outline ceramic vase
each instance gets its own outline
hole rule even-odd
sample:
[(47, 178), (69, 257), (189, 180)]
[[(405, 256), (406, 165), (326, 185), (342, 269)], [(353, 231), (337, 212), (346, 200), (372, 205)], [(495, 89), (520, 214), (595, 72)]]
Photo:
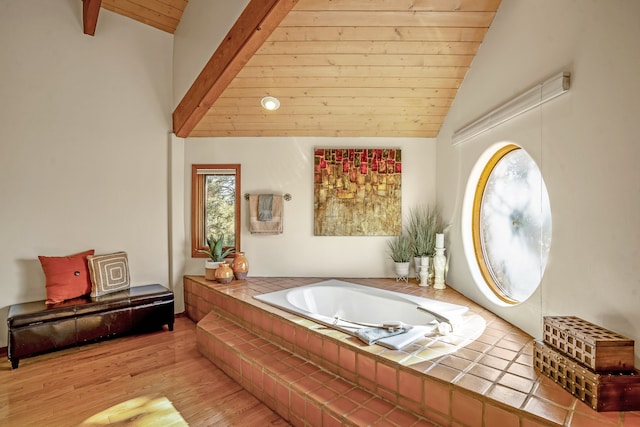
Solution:
[(243, 252), (237, 252), (232, 263), (231, 267), (234, 275), (237, 280), (242, 280), (246, 279), (248, 272), (249, 268), (249, 264)]
[(211, 260), (206, 260), (205, 263), (205, 279), (207, 280), (211, 280), (211, 281), (215, 280), (215, 272), (218, 267), (220, 263), (219, 262), (215, 262)]
[(220, 283), (224, 284), (229, 283), (233, 279), (234, 275), (232, 270), (227, 262), (223, 261), (215, 271), (215, 280)]

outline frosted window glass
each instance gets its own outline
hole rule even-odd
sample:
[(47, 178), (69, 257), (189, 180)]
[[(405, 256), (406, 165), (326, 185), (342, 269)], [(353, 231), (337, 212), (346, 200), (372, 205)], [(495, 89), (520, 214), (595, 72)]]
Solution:
[(533, 159), (521, 148), (509, 152), (498, 161), (489, 176), (484, 189), (480, 211), (480, 235), (483, 256), (488, 269), (497, 287), (506, 297), (519, 302), (526, 300), (540, 284), (548, 258), (551, 240), (551, 215), (547, 191), (539, 169)]

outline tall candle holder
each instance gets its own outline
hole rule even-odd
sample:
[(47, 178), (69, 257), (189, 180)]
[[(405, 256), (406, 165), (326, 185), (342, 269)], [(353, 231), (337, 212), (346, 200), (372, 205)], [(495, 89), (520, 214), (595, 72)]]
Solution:
[(444, 245), (444, 234), (438, 233), (436, 236), (436, 242), (435, 255), (433, 260), (434, 270), (435, 272), (434, 289), (445, 289), (446, 287), (444, 280), (444, 276), (446, 265), (446, 258), (444, 254), (445, 250)]
[(419, 286), (424, 287), (425, 287), (429, 285), (428, 281), (429, 277), (429, 257), (425, 256), (421, 256), (421, 262), (419, 275), (420, 279)]

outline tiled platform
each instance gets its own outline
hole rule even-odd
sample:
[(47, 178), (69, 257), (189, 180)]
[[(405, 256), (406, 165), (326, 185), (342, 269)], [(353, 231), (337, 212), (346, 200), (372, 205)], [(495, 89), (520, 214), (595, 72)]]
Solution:
[(340, 377), (250, 332), (212, 311), (199, 322), (197, 330), (197, 342), (199, 351), (237, 382), (295, 426), (321, 426), (328, 427), (374, 425), (381, 426), (436, 427), (434, 424)]
[[(185, 298), (187, 314), (197, 322), (213, 310), (267, 342), (326, 370), (334, 381), (339, 375), (340, 381), (369, 390), (373, 396), (393, 404), (393, 409), (411, 411), (419, 420), (423, 417), (439, 425), (524, 427), (547, 426), (640, 426), (640, 412), (596, 413), (545, 377), (540, 376), (532, 367), (532, 338), (450, 289), (443, 291), (420, 288), (414, 284), (398, 283), (391, 279), (342, 279), (356, 283), (398, 291), (468, 306), (471, 311), (483, 317), (488, 322), (484, 334), (449, 355), (447, 345), (455, 345), (455, 336), (451, 342), (420, 340), (401, 351), (387, 349), (376, 345), (368, 346), (351, 336), (263, 304), (253, 299), (254, 295), (325, 280), (316, 278), (251, 278), (221, 286), (197, 276), (186, 276), (185, 281)], [(275, 378), (282, 366), (276, 361), (264, 368)], [(221, 335), (231, 340), (233, 334)], [(391, 422), (381, 425), (404, 425)]]

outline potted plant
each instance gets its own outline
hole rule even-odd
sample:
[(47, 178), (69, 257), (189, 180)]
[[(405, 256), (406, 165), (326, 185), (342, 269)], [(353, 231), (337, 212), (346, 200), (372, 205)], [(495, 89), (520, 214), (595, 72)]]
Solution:
[(396, 280), (402, 280), (406, 281), (408, 277), (409, 267), (413, 252), (412, 251), (412, 246), (410, 237), (404, 234), (402, 234), (387, 241), (390, 256), (395, 264), (395, 268)]
[[(437, 207), (433, 208), (426, 206), (420, 206), (410, 210), (407, 231), (411, 239), (411, 243), (413, 254), (417, 279), (419, 280), (419, 271), (422, 257), (432, 258), (435, 252), (436, 238), (436, 232), (443, 229), (443, 225), (439, 209)], [(427, 265), (431, 264), (430, 260)]]
[(198, 250), (198, 252), (207, 254), (209, 258), (205, 263), (205, 279), (210, 280), (215, 280), (215, 271), (223, 260), (235, 250), (231, 247), (223, 251), (224, 235), (222, 234), (219, 239), (215, 239), (213, 235), (210, 236), (206, 239), (209, 250)]

